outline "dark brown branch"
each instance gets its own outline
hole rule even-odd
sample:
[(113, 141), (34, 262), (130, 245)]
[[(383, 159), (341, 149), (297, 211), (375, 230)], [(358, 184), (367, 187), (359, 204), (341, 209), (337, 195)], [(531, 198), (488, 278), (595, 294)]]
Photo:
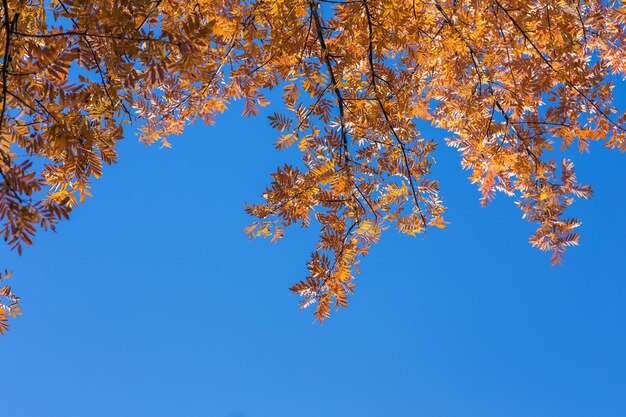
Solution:
[(487, 78), (488, 90), (494, 101), (494, 105), (505, 119), (507, 128), (509, 125), (524, 147), (525, 150), (532, 159), (535, 166), (541, 165), (541, 162), (537, 155), (533, 152), (525, 139), (518, 130), (501, 104), (494, 91), (491, 78), (481, 67), (477, 55), (472, 46), (457, 28), (439, 3), (436, 2), (436, 8), (443, 17), (445, 22), (457, 33), (467, 48), (475, 70), (479, 79), (479, 83), (481, 90), (484, 83), (483, 79), (483, 75)]
[[(552, 63), (539, 49), (526, 32), (509, 12), (498, 0), (494, 0), (495, 4), (503, 11), (514, 26), (521, 34), (526, 41), (530, 44), (532, 48), (546, 64), (550, 70), (558, 74), (562, 73), (554, 67)], [(596, 102), (590, 98), (568, 79), (564, 78), (565, 84), (573, 89), (586, 101), (599, 112), (601, 116), (609, 122), (611, 126), (612, 126), (625, 133), (626, 129), (618, 124), (609, 117), (604, 110), (602, 110)]]
[[(3, 19), (6, 39), (1, 72), (2, 82), (2, 104), (0, 112), (0, 134), (4, 127), (4, 120), (6, 111), (6, 107), (8, 84), (8, 75), (11, 56), (10, 57), (11, 36), (16, 25), (19, 14), (15, 14), (11, 21), (9, 17), (9, 8), (7, 0), (2, 0), (3, 10)], [(11, 185), (4, 171), (4, 169), (0, 168), (0, 175), (9, 190), (16, 198), (22, 204), (24, 201), (19, 194)], [(7, 167), (10, 167), (11, 163), (9, 156), (2, 150), (1, 155)]]
[(412, 171), (410, 166), (406, 149), (403, 142), (397, 133), (391, 121), (387, 111), (379, 95), (377, 80), (378, 79), (382, 80), (382, 78), (378, 77), (375, 70), (373, 54), (373, 26), (369, 6), (367, 0), (363, 0), (363, 3), (367, 20), (369, 34), (368, 45), (368, 58), (370, 70), (370, 85), (374, 88), (375, 100), (379, 106), (392, 135), (400, 147), (403, 157), (405, 167), (407, 170), (407, 176), (410, 185), (415, 206), (425, 227), (426, 227), (426, 218), (419, 203), (419, 199), (414, 185)]
[(46, 38), (63, 37), (76, 36), (96, 38), (140, 42), (157, 42), (169, 44), (180, 45), (180, 43), (164, 39), (145, 37), (128, 37), (120, 35), (110, 34), (100, 34), (83, 31), (69, 31), (53, 33), (47, 33), (33, 34), (16, 31), (12, 33), (17, 36), (32, 38), (40, 38), (44, 39)]
[[(92, 44), (89, 39), (89, 36), (85, 36), (85, 41), (90, 50), (92, 55), (99, 75), (101, 79), (101, 84), (110, 102), (113, 110), (114, 108), (115, 110), (116, 104), (111, 95), (107, 87), (104, 70), (100, 64), (100, 60), (94, 49)], [(71, 17), (71, 13), (70, 12), (62, 0), (58, 0), (60, 5), (69, 16), (75, 27), (80, 29), (78, 22), (75, 18)], [(130, 120), (132, 120), (132, 116), (130, 112), (123, 103), (119, 102), (123, 110), (128, 116)]]
[(341, 134), (343, 149), (344, 162), (347, 163), (349, 158), (348, 143), (347, 133), (345, 123), (345, 114), (343, 97), (336, 78), (333, 69), (322, 29), (323, 25), (317, 10), (319, 4), (314, 0), (310, 0), (309, 5), (311, 13), (315, 22), (319, 42), (321, 50), (321, 58), (326, 65), (334, 92), (337, 98), (340, 122)]
[(3, 4), (3, 17), (4, 27), (6, 34), (4, 52), (2, 67), (2, 107), (0, 113), (0, 132), (3, 126), (4, 116), (6, 109), (7, 76), (8, 70), (9, 54), (11, 34), (11, 25), (9, 21), (9, 16), (7, 0), (2, 0)]
[(156, 0), (153, 9), (148, 12), (144, 18), (137, 26), (134, 30), (139, 31), (151, 16), (158, 8), (162, 0)]

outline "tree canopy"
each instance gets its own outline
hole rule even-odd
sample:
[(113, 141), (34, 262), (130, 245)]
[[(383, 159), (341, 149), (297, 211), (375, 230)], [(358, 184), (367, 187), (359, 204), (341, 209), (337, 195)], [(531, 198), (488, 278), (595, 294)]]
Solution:
[[(123, 124), (136, 124), (141, 142), (169, 147), (169, 139), (197, 120), (210, 124), (236, 100), (244, 101), (243, 116), (255, 116), (277, 96), (268, 122), (277, 130), (276, 149), (298, 147), (302, 161), (277, 167), (260, 203), (244, 208), (257, 219), (244, 231), (250, 235), (280, 239), (289, 224), (318, 227), (320, 237), (308, 263), (309, 275), (290, 289), (302, 296), (301, 308), (315, 304), (315, 317), (323, 321), (334, 307), (346, 307), (360, 259), (385, 230), (392, 228), (413, 236), (433, 227), (446, 228), (445, 209), (436, 179), (430, 175), (437, 143), (420, 133), (420, 123), (429, 123), (450, 132), (446, 144), (458, 148), (471, 183), (478, 185), (485, 205), (499, 192), (514, 198), (524, 217), (538, 226), (529, 243), (552, 254), (552, 263), (561, 263), (566, 246), (577, 245), (579, 220), (565, 216), (566, 209), (576, 198), (590, 198), (592, 188), (577, 181), (572, 161), (562, 155), (569, 147), (588, 152), (591, 141), (602, 141), (607, 147), (626, 151), (626, 116), (613, 99), (614, 84), (626, 76), (626, 8), (621, 2), (550, 0), (1, 0), (0, 231), (9, 247), (20, 252), (38, 230), (51, 230), (90, 194), (90, 182), (102, 175), (104, 165), (116, 163), (116, 145), (123, 137)], [(19, 314), (18, 299), (7, 285), (0, 290), (0, 333), (5, 332), (7, 316)], [(240, 138), (229, 138), (241, 146)]]

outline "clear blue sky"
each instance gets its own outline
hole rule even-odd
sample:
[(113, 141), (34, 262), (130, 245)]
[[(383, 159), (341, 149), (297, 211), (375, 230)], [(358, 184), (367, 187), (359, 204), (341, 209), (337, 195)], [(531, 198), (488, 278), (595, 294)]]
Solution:
[(120, 147), (121, 161), (94, 185), (94, 196), (54, 233), (41, 234), (21, 258), (3, 251), (3, 262), (14, 270), (13, 288), (23, 298), (24, 316), (14, 321), (9, 335), (0, 340), (3, 384), (0, 390), (1, 414), (13, 417), (422, 417), (622, 417), (626, 415), (626, 290), (625, 254), (626, 156), (594, 146), (591, 154), (576, 158), (579, 178), (594, 185), (595, 198), (576, 203), (571, 213), (583, 219), (581, 246), (569, 250), (564, 267), (550, 267), (549, 256), (530, 247), (527, 242), (533, 230), (510, 200), (501, 195), (486, 210), (479, 207), (477, 189), (467, 182), (455, 150), (440, 146), (435, 174), (439, 176), (451, 223), (447, 231), (434, 230), (416, 239), (388, 232), (364, 261), (350, 308), (336, 313), (324, 325), (314, 324), (309, 311), (297, 312), (297, 300), (286, 288), (302, 277), (317, 231), (292, 228), (278, 246), (262, 240), (249, 241), (241, 231), (251, 220), (242, 211), (243, 202), (256, 202), (274, 168), (289, 155), (273, 150), (274, 133), (263, 118), (241, 120), (236, 110), (220, 118), (216, 127), (195, 126), (173, 141), (174, 149), (145, 148), (131, 136)]

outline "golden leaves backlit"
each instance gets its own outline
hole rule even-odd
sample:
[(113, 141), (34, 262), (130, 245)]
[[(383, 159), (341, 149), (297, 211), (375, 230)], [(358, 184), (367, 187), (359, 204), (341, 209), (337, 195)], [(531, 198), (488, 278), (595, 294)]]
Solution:
[[(291, 289), (303, 297), (302, 307), (316, 304), (316, 317), (322, 321), (334, 307), (346, 307), (360, 259), (385, 229), (393, 228), (410, 235), (422, 233), (429, 227), (445, 228), (444, 207), (436, 181), (430, 174), (436, 143), (419, 132), (418, 121), (426, 121), (451, 133), (446, 144), (458, 148), (471, 182), (476, 184), (486, 205), (499, 191), (515, 199), (525, 218), (539, 226), (529, 243), (552, 254), (553, 263), (561, 262), (565, 247), (577, 244), (579, 220), (566, 218), (565, 211), (576, 198), (590, 198), (592, 189), (577, 182), (572, 161), (551, 155), (554, 149), (588, 151), (592, 141), (603, 141), (607, 147), (626, 151), (626, 114), (620, 114), (613, 101), (614, 81), (626, 75), (626, 10), (623, 5), (586, 1), (471, 0), (461, 1), (364, 0), (327, 2), (319, 0), (167, 0), (1, 0), (0, 55), (1, 60), (0, 169), (0, 232), (11, 248), (21, 251), (39, 229), (52, 229), (90, 194), (90, 181), (103, 175), (103, 167), (117, 161), (116, 144), (123, 136), (123, 124), (136, 123), (143, 143), (169, 145), (169, 139), (198, 119), (210, 124), (236, 100), (243, 100), (243, 116), (258, 116), (279, 92), (269, 122), (278, 131), (275, 148), (300, 150), (301, 162), (277, 168), (260, 204), (248, 206), (245, 211), (258, 218), (245, 233), (279, 240), (291, 223), (320, 228), (319, 242), (308, 263), (309, 275)], [(6, 310), (0, 310), (0, 331), (4, 331)]]

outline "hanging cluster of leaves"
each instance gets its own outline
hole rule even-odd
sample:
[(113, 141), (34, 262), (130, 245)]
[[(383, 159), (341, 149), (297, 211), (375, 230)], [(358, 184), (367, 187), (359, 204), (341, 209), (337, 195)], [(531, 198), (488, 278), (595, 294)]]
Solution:
[[(21, 315), (21, 310), (19, 304), (20, 298), (13, 294), (10, 286), (6, 285), (0, 286), (0, 335), (4, 335), (8, 328), (8, 317), (16, 317), (17, 315)], [(10, 271), (4, 270), (5, 271), (0, 273), (0, 284), (11, 277), (12, 273)]]
[(268, 104), (267, 90), (282, 90), (282, 99), (269, 121), (280, 132), (275, 148), (298, 147), (302, 162), (277, 168), (260, 204), (245, 207), (258, 220), (246, 230), (251, 236), (282, 237), (285, 227), (295, 223), (320, 227), (319, 242), (308, 263), (309, 275), (291, 288), (303, 297), (301, 307), (316, 304), (315, 316), (323, 321), (334, 306), (346, 306), (360, 258), (388, 227), (413, 236), (432, 226), (445, 228), (444, 209), (436, 180), (430, 177), (435, 142), (421, 135), (416, 123), (424, 120), (451, 133), (447, 143), (458, 148), (485, 205), (500, 191), (515, 199), (525, 218), (539, 226), (530, 243), (552, 254), (552, 262), (560, 263), (566, 246), (577, 244), (579, 220), (566, 218), (564, 211), (577, 198), (589, 198), (592, 189), (577, 182), (571, 161), (551, 158), (553, 147), (587, 149), (591, 141), (602, 140), (607, 147), (626, 151), (626, 116), (619, 113), (613, 101), (613, 81), (626, 75), (626, 6), (608, 1), (527, 0), (1, 0), (0, 29), (0, 232), (11, 248), (21, 251), (38, 229), (51, 229), (89, 194), (90, 182), (102, 174), (103, 165), (116, 162), (116, 142), (123, 138), (122, 124), (136, 121), (142, 142), (169, 145), (168, 139), (198, 119), (210, 124), (236, 100), (244, 100), (244, 116), (255, 116)]

